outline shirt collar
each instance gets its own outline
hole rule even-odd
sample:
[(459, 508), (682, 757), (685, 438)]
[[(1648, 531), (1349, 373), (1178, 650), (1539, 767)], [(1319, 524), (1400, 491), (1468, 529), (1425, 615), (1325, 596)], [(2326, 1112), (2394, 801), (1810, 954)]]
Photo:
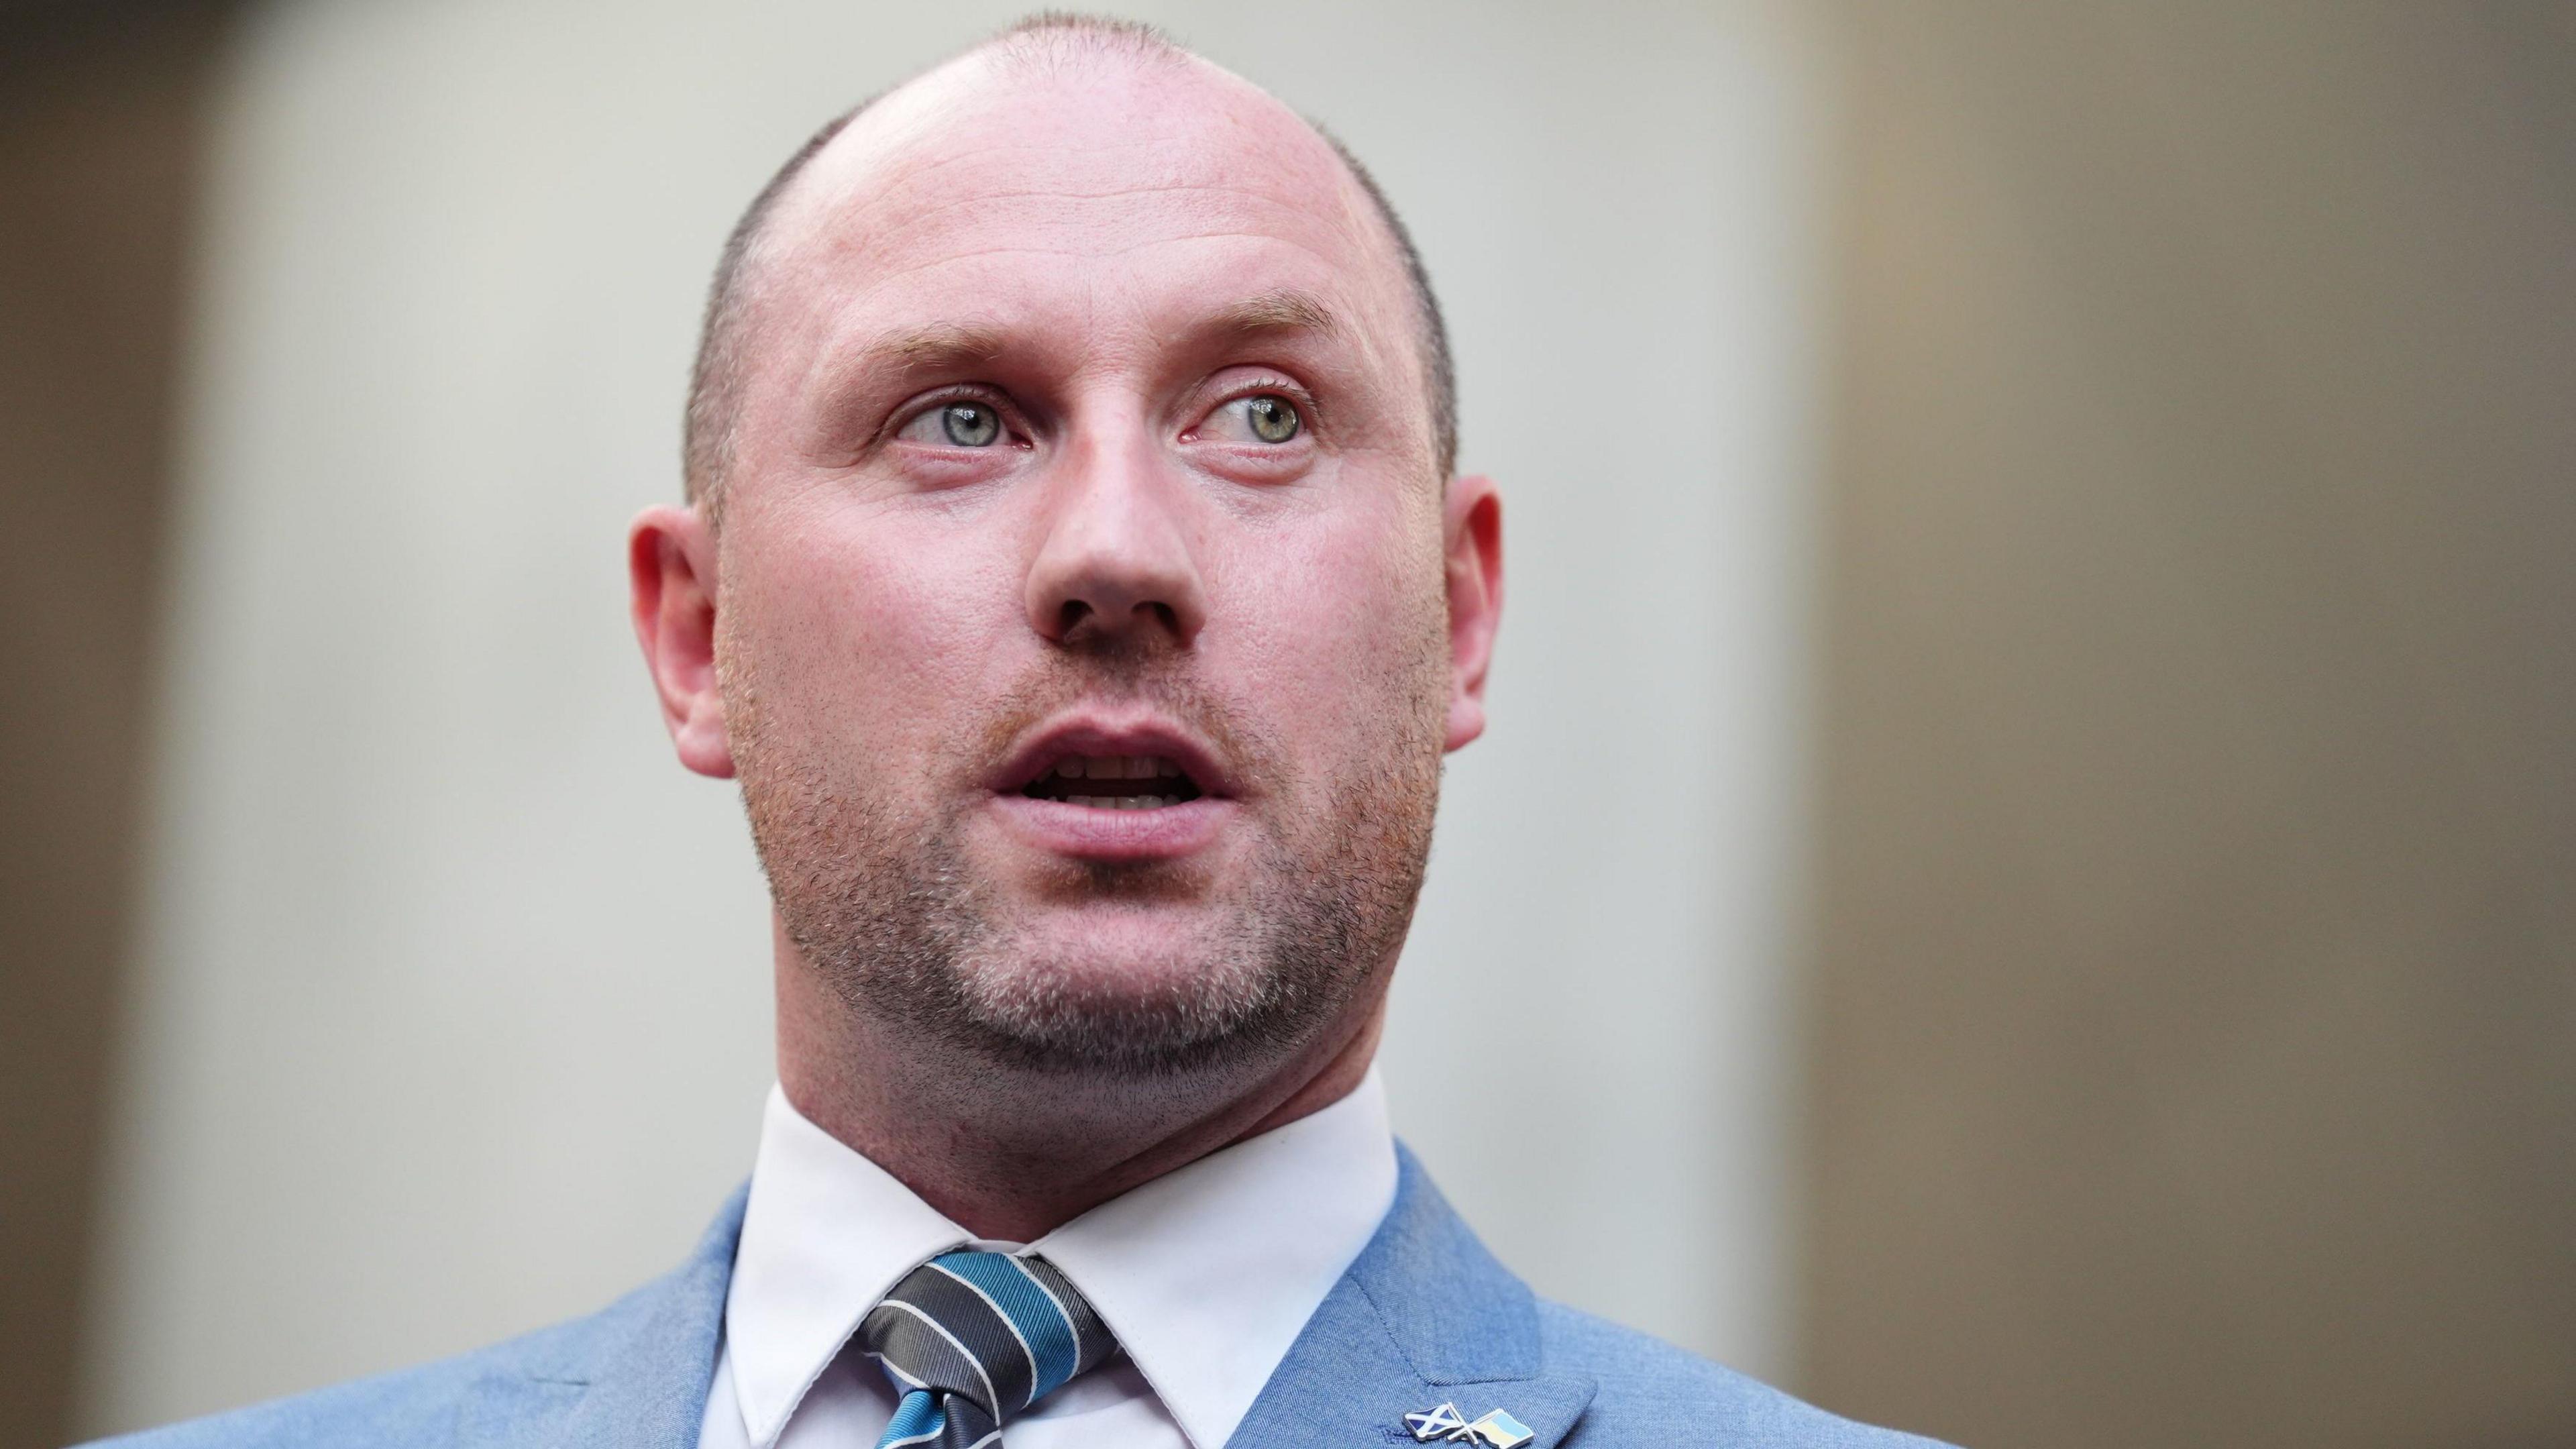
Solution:
[[(1086, 1213), (1030, 1245), (1057, 1265), (1088, 1298), (1196, 1449), (1221, 1449), (1309, 1319), (1376, 1230), (1394, 1197), (1398, 1172), (1382, 1085), (1373, 1067), (1353, 1093), (1318, 1112), (1200, 1159)], [(770, 1092), (726, 1306), (728, 1357), (751, 1445), (766, 1449), (871, 1307), (911, 1268), (972, 1238), (877, 1165), (806, 1120), (775, 1086)]]
[(757, 1449), (772, 1445), (798, 1403), (876, 1301), (910, 1270), (969, 1236), (876, 1165), (801, 1116), (776, 1085), (769, 1094), (725, 1308), (726, 1347), (749, 1441)]

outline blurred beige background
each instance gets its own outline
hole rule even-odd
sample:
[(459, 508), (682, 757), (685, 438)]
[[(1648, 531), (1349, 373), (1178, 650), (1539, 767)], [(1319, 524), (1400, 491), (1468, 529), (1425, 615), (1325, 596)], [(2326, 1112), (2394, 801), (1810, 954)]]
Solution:
[(1845, 10), (1837, 365), (1810, 1019), (1803, 1383), (1827, 1401), (2004, 1445), (2536, 1446), (2576, 1444), (2576, 568), (2576, 11), (2563, 6), (2274, 3), (2251, 6), (1861, 5)]
[[(1417, 230), (1459, 337), (1467, 462), (1504, 480), (1514, 581), (1491, 736), (1452, 769), (1438, 852), (1386, 1062), (1399, 1124), (1499, 1251), (1545, 1289), (1781, 1380), (1831, 1408), (1982, 1446), (2576, 1444), (2576, 747), (2576, 12), (2563, 5), (1654, 2), (1554, 7), (1383, 0), (1272, 13), (1184, 3), (1132, 6), (1329, 122), (1372, 162)], [(0, 475), (14, 538), (0, 728), (1, 1443), (54, 1443), (396, 1365), (582, 1310), (674, 1258), (749, 1157), (768, 1029), (759, 885), (730, 795), (669, 765), (619, 613), (616, 530), (673, 483), (677, 399), (702, 281), (732, 212), (816, 118), (1011, 17), (1016, 6), (295, 0), (262, 4), (0, 4)], [(1497, 1035), (1523, 1044), (1517, 1070), (1473, 1071), (1440, 1045)]]

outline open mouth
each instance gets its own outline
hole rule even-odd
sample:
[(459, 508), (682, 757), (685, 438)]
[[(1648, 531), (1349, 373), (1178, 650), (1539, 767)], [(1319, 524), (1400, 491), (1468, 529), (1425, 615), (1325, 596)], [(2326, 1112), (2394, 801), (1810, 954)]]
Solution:
[(1018, 792), (1027, 797), (1098, 809), (1121, 810), (1157, 809), (1200, 798), (1203, 792), (1177, 760), (1155, 755), (1068, 755), (1061, 758)]

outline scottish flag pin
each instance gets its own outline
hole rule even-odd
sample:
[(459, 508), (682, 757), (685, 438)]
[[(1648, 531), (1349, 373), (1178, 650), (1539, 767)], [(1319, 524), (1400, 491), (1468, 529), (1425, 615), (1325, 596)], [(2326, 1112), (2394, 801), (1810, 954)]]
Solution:
[(1503, 1409), (1496, 1408), (1471, 1423), (1463, 1418), (1453, 1404), (1445, 1402), (1433, 1409), (1404, 1415), (1404, 1422), (1418, 1442), (1465, 1442), (1479, 1449), (1519, 1449), (1533, 1440), (1533, 1431)]
[(1455, 1439), (1466, 1432), (1469, 1426), (1451, 1403), (1444, 1402), (1431, 1410), (1406, 1414), (1404, 1418), (1406, 1425), (1418, 1442)]

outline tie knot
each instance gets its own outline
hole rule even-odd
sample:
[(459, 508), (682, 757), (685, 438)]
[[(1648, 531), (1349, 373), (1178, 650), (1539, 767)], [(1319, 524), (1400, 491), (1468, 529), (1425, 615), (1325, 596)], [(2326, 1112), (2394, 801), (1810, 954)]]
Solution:
[(903, 1278), (864, 1318), (859, 1337), (903, 1390), (928, 1392), (959, 1430), (976, 1418), (997, 1428), (1072, 1378), (1100, 1364), (1117, 1346), (1100, 1318), (1058, 1269), (1041, 1258), (961, 1249), (936, 1257)]

